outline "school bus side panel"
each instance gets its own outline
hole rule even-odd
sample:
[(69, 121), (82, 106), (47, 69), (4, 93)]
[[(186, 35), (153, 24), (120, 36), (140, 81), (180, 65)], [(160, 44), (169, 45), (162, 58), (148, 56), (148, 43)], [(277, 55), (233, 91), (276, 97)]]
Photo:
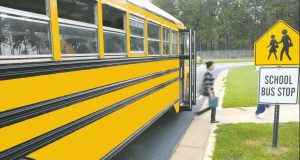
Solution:
[(91, 89), (105, 85), (122, 81), (146, 75), (153, 73), (175, 68), (177, 68), (178, 64), (177, 60), (167, 60), (163, 61), (140, 63), (128, 65), (123, 65), (112, 67), (107, 67), (84, 70), (54, 74), (47, 75), (13, 79), (11, 80), (4, 80), (0, 81), (0, 85), (1, 91), (0, 101), (1, 111), (12, 109), (23, 106), (36, 103), (47, 100), (86, 90)]
[(27, 156), (31, 158), (47, 160), (60, 159), (99, 159), (104, 156), (112, 150), (119, 144), (148, 122), (154, 117), (162, 111), (165, 107), (174, 102), (174, 100), (178, 99), (178, 91), (179, 83), (177, 80), (176, 82), (167, 87), (136, 102), (94, 123), (79, 130), (64, 138), (49, 145), (42, 149), (35, 152)]

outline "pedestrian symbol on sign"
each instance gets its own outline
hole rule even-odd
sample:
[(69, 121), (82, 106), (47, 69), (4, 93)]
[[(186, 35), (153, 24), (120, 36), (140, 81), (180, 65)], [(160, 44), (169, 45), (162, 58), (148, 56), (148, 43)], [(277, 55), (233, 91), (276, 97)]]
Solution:
[(291, 61), (292, 59), (289, 54), (289, 48), (293, 46), (292, 40), (291, 39), (287, 33), (288, 32), (285, 28), (282, 32), (283, 36), (282, 35), (282, 40), (279, 42), (278, 41), (278, 45), (280, 43), (283, 43), (283, 45), (280, 55), (280, 61), (282, 61), (284, 53), (285, 53), (289, 60)]
[(276, 66), (285, 65), (299, 65), (299, 58), (300, 60), (299, 51), (299, 33), (283, 21), (279, 20), (281, 21), (278, 22), (272, 27), (262, 36), (255, 42), (255, 64), (258, 65), (278, 65)]
[(268, 60), (269, 60), (272, 54), (273, 53), (275, 57), (276, 61), (277, 59), (277, 53), (278, 43), (275, 38), (275, 35), (271, 35), (271, 39), (270, 44), (266, 47), (270, 47), (271, 45), (270, 51), (269, 49), (269, 53)]
[(272, 54), (273, 53), (275, 57), (276, 61), (277, 59), (277, 52), (278, 44), (283, 43), (283, 46), (280, 53), (280, 61), (282, 61), (284, 56), (284, 53), (291, 62), (292, 59), (289, 54), (289, 48), (293, 46), (293, 45), (292, 41), (287, 32), (288, 32), (286, 29), (282, 30), (282, 31), (282, 36), (283, 34), (281, 41), (279, 42), (277, 42), (276, 38), (275, 40), (275, 35), (271, 35), (271, 41), (269, 45), (266, 47), (270, 47), (271, 45), (270, 51), (269, 49), (269, 53), (268, 60), (269, 60)]

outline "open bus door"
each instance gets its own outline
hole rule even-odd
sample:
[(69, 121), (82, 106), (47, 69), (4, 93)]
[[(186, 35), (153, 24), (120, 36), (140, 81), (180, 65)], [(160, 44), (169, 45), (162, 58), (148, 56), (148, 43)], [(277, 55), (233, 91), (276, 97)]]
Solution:
[(194, 31), (193, 33), (191, 29), (182, 29), (184, 30), (180, 30), (180, 79), (180, 110), (183, 111), (191, 111), (192, 109), (192, 105), (196, 103), (196, 71), (195, 40), (195, 33)]

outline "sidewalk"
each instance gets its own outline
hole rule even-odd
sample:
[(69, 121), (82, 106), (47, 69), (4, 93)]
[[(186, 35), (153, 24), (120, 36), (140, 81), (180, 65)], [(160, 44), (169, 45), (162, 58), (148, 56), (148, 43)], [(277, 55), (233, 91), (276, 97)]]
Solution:
[[(193, 120), (185, 134), (174, 150), (171, 160), (207, 160), (211, 159), (212, 154), (214, 147), (214, 129), (218, 126), (210, 123), (210, 111), (209, 111), (199, 116), (195, 116)], [(223, 123), (273, 123), (274, 107), (272, 106), (266, 110), (265, 115), (267, 118), (263, 120), (257, 119), (255, 115), (256, 107), (250, 107), (228, 108), (224, 109), (220, 106), (217, 108), (217, 120), (219, 120)], [(282, 105), (280, 108), (280, 122), (284, 122), (299, 121), (299, 105)], [(216, 80), (215, 85), (215, 92), (218, 97), (220, 97), (220, 105), (222, 105), (222, 98), (224, 94), (224, 80), (227, 76), (228, 70), (225, 70), (220, 74)], [(201, 108), (207, 108), (208, 105), (206, 100)]]

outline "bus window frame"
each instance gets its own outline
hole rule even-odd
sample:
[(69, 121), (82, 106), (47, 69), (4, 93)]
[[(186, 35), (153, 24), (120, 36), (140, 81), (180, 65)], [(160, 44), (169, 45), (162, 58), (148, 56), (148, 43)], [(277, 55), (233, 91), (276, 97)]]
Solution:
[[(159, 53), (157, 54), (149, 54), (148, 52), (148, 56), (163, 56), (161, 55), (162, 49), (162, 44), (161, 46), (162, 41), (161, 37), (162, 37), (161, 27), (163, 26), (162, 23), (160, 23), (151, 19), (148, 19), (148, 29), (149, 27), (149, 23), (156, 25), (159, 27), (159, 39), (157, 39), (149, 38), (149, 34), (148, 36), (148, 40), (147, 38), (148, 44), (149, 47), (149, 41), (154, 41), (159, 42)], [(148, 51), (149, 53), (149, 49), (148, 47)], [(147, 31), (148, 33), (148, 30)]]
[[(130, 39), (131, 41), (131, 37), (142, 39), (143, 39), (143, 44), (144, 48), (143, 51), (132, 51), (131, 49), (131, 45), (130, 47), (130, 55), (133, 56), (146, 56), (146, 36), (145, 25), (147, 25), (146, 20), (147, 19), (143, 16), (141, 16), (137, 14), (130, 12), (129, 15), (129, 24), (131, 20), (138, 22), (143, 23), (143, 36), (133, 35), (132, 35), (130, 31)], [(129, 26), (130, 27), (131, 27), (130, 23)], [(129, 43), (131, 44), (131, 42)]]
[[(78, 21), (71, 20), (69, 19), (59, 18), (58, 20), (59, 24), (59, 28), (61, 26), (66, 27), (85, 30), (95, 31), (96, 39), (97, 40), (96, 44), (98, 44), (99, 39), (98, 34), (98, 26), (95, 24), (86, 23)], [(75, 54), (63, 54), (61, 51), (62, 60), (64, 60), (64, 58), (73, 57), (88, 57), (99, 56), (99, 47), (102, 47), (97, 45), (97, 49), (98, 51), (94, 53)]]
[[(83, 53), (68, 54), (64, 54), (60, 51), (61, 56), (62, 60), (64, 60), (71, 57), (92, 57), (97, 56), (97, 58), (100, 58), (99, 51), (100, 53), (100, 47), (102, 47), (103, 46), (99, 46), (99, 40), (100, 40), (98, 32), (99, 32), (98, 25), (98, 8), (97, 6), (99, 2), (95, 0), (94, 5), (94, 23), (88, 23), (80, 21), (76, 21), (76, 20), (62, 18), (58, 17), (58, 27), (60, 31), (60, 26), (74, 28), (78, 29), (94, 31), (95, 32), (96, 42), (97, 45), (96, 48), (97, 49), (95, 53)], [(58, 7), (57, 8), (57, 12), (59, 12)], [(60, 40), (60, 45), (61, 43), (61, 38), (59, 38)], [(61, 36), (61, 32), (60, 35), (58, 36)], [(58, 14), (59, 16), (59, 13)]]
[[(162, 49), (163, 47), (162, 52), (162, 56), (170, 56), (172, 55), (171, 50), (171, 44), (172, 46), (171, 42), (172, 44), (171, 39), (172, 28), (166, 25), (162, 25), (162, 38), (163, 36), (162, 41)], [(167, 42), (169, 43), (169, 54), (165, 54), (165, 51), (164, 44)], [(165, 40), (164, 29), (168, 29), (169, 31), (169, 37), (168, 41)]]
[[(179, 54), (179, 30), (174, 29), (173, 28), (171, 32), (172, 36), (172, 43), (171, 41), (172, 45), (172, 54), (170, 55), (174, 56), (178, 56)], [(177, 45), (176, 50), (177, 48), (177, 53), (174, 54), (173, 49), (173, 45), (176, 44)], [(175, 44), (174, 42), (173, 33), (176, 32), (176, 36), (177, 40)]]
[[(104, 26), (103, 27), (103, 33), (105, 32), (110, 33), (122, 35), (125, 35), (126, 37), (126, 33), (127, 34), (125, 30), (123, 30), (115, 28)], [(113, 58), (111, 57), (126, 57), (127, 55), (127, 53), (126, 52), (122, 53), (105, 53), (104, 51), (105, 57)], [(125, 43), (125, 47), (126, 49), (126, 45)]]
[[(103, 31), (103, 45), (104, 43), (103, 50), (104, 58), (122, 58), (127, 57), (129, 50), (128, 52), (127, 45), (128, 44), (127, 37), (127, 32), (126, 13), (126, 9), (123, 8), (115, 5), (116, 4), (110, 3), (105, 1), (105, 2), (103, 1), (101, 5), (103, 12), (103, 5), (107, 5), (114, 8), (124, 12), (123, 15), (123, 22), (124, 30), (120, 29), (106, 26), (103, 24), (102, 29), (103, 27), (102, 33)], [(106, 53), (105, 50), (105, 37), (104, 39), (105, 32), (110, 33), (124, 35), (125, 37), (125, 43), (124, 45), (127, 52), (119, 53)], [(101, 17), (102, 22), (103, 21), (103, 17)]]
[(48, 14), (45, 15), (32, 12), (24, 11), (16, 9), (6, 7), (2, 6), (0, 6), (0, 8), (1, 12), (14, 15), (19, 16), (33, 18), (35, 19), (46, 20), (50, 21), (50, 18)]
[(41, 59), (45, 60), (45, 58), (50, 60), (51, 62), (53, 55), (53, 49), (52, 44), (53, 44), (51, 36), (52, 33), (50, 25), (51, 24), (48, 1), (50, 0), (45, 0), (46, 4), (45, 8), (46, 10), (46, 15), (27, 11), (26, 11), (0, 6), (0, 17), (3, 17), (18, 20), (26, 21), (44, 24), (47, 24), (48, 26), (47, 30), (48, 30), (49, 45), (49, 49), (51, 49), (51, 50), (50, 54), (46, 55), (16, 55), (0, 56), (0, 61), (5, 60), (12, 60), (19, 59), (27, 61), (29, 59)]

